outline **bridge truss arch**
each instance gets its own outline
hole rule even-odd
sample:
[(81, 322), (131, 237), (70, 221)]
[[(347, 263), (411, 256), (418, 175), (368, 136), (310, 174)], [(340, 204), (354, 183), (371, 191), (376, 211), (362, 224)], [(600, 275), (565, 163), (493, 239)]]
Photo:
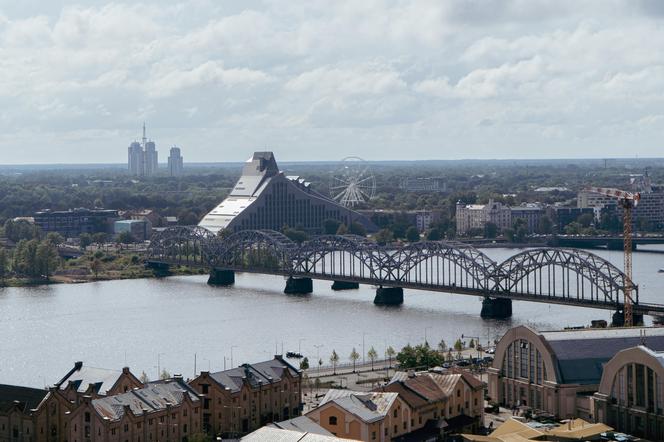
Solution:
[[(496, 269), (494, 278), (495, 284), (494, 290), (506, 293), (518, 293), (545, 297), (556, 300), (574, 300), (579, 303), (624, 304), (624, 289), (627, 278), (622, 271), (605, 259), (591, 253), (576, 249), (541, 248), (524, 251), (515, 255), (502, 262)], [(638, 287), (637, 294), (633, 302), (638, 303)]]
[(393, 275), (394, 280), (418, 284), (465, 288), (488, 291), (493, 287), (491, 279), (495, 269), (496, 263), (483, 253), (474, 247), (463, 243), (442, 241), (423, 241), (408, 244), (400, 248), (393, 253), (393, 261), (398, 264)]
[(293, 264), (293, 273), (314, 273), (329, 276), (335, 276), (365, 279), (363, 278), (381, 279), (381, 269), (390, 264), (389, 257), (380, 246), (364, 237), (348, 234), (350, 235), (325, 235), (315, 237), (303, 243), (298, 249)]
[[(626, 276), (622, 271), (608, 261), (594, 254), (576, 249), (542, 248), (523, 251), (498, 264), (473, 246), (452, 241), (424, 241), (403, 245), (381, 246), (363, 237), (352, 235), (330, 235), (318, 236), (299, 244), (278, 232), (270, 230), (243, 230), (224, 237), (216, 236), (202, 227), (172, 227), (153, 235), (148, 250), (149, 260), (206, 266), (211, 268), (358, 282), (368, 284), (415, 288), (474, 295), (620, 309), (624, 303)], [(632, 303), (638, 305), (638, 287)]]
[(208, 262), (208, 257), (207, 250), (210, 244), (214, 239), (214, 234), (208, 230), (204, 228), (196, 226), (175, 226), (159, 231), (152, 235), (148, 249), (148, 256), (152, 259), (159, 259), (178, 262), (184, 264), (197, 264), (206, 265)]
[(211, 241), (207, 250), (209, 254), (208, 262), (211, 267), (216, 268), (241, 269), (248, 269), (285, 272), (291, 272), (293, 258), (298, 247), (296, 243), (281, 233), (273, 230), (243, 230), (226, 237), (216, 237)]

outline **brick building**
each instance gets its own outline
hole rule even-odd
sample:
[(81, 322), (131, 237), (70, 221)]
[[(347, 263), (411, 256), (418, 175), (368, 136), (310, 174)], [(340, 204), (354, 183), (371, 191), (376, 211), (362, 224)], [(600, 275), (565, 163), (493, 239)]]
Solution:
[(249, 433), (271, 422), (288, 419), (299, 415), (301, 411), (301, 371), (288, 363), (279, 355), (272, 360), (253, 364), (245, 364), (233, 369), (212, 373), (204, 371), (188, 384), (200, 394), (203, 402), (202, 411), (202, 429), (210, 434), (226, 436)]

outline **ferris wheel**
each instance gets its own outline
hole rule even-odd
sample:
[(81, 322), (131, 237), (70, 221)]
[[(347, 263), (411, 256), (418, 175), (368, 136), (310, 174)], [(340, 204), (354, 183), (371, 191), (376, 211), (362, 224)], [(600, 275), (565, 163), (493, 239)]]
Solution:
[(376, 186), (375, 178), (369, 165), (362, 158), (356, 157), (346, 157), (341, 162), (340, 166), (333, 172), (330, 184), (330, 197), (345, 207), (351, 207), (365, 202), (374, 198), (375, 194)]

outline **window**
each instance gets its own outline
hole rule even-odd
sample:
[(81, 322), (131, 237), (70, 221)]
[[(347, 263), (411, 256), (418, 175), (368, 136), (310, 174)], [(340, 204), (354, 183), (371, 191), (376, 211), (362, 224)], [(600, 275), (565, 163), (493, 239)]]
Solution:
[(457, 397), (460, 397), (460, 391), (458, 388), (457, 393)]
[(84, 417), (85, 422), (90, 422), (90, 414), (89, 412), (85, 412)]
[(374, 440), (376, 439), (376, 432), (374, 432), (376, 431), (372, 432), (372, 436), (371, 439)]
[(185, 408), (183, 411), (183, 416), (186, 417), (187, 417), (188, 413), (188, 410)]
[(528, 378), (528, 372), (527, 368), (528, 364), (529, 346), (528, 342), (524, 340), (520, 340), (519, 365), (519, 376), (523, 378)]
[(129, 430), (129, 426), (128, 424), (124, 424), (124, 432), (128, 432)]
[(395, 409), (393, 411), (393, 417), (395, 417), (395, 419), (398, 415), (398, 411), (399, 410)]
[(209, 392), (209, 385), (207, 384), (201, 384), (202, 389), (202, 393), (204, 394), (208, 394)]
[(403, 424), (403, 429), (406, 430), (407, 428), (407, 422), (404, 421)]
[(394, 425), (394, 433), (396, 434), (398, 432), (398, 428), (397, 425)]
[(335, 416), (330, 416), (328, 420), (329, 425), (332, 425), (336, 426), (337, 424), (337, 417)]

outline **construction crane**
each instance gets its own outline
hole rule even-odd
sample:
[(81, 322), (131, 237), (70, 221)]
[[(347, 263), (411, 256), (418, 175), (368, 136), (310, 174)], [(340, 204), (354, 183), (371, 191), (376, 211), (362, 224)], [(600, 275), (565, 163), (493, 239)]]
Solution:
[(600, 194), (615, 198), (617, 199), (619, 204), (623, 209), (623, 219), (624, 257), (624, 271), (626, 278), (624, 289), (624, 326), (629, 327), (633, 325), (632, 301), (632, 292), (633, 288), (632, 275), (632, 209), (637, 206), (641, 194), (637, 192), (630, 192), (612, 188), (590, 187), (585, 190), (587, 191)]

